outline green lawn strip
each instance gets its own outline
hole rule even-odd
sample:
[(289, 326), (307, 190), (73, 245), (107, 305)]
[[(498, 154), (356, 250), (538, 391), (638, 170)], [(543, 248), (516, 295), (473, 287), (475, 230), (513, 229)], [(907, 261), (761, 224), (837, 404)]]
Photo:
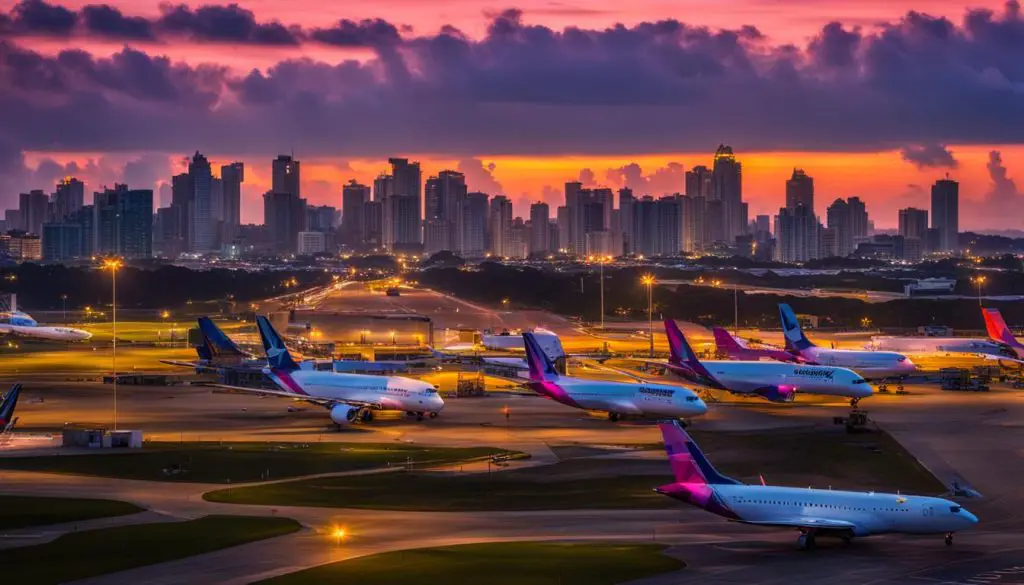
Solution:
[(414, 467), (443, 465), (508, 453), (504, 450), (486, 447), (437, 448), (397, 443), (370, 444), (366, 443), (289, 443), (149, 442), (140, 450), (120, 453), (0, 458), (0, 469), (53, 472), (130, 479), (211, 483), (234, 483), (286, 478), (326, 473), (351, 471), (406, 464), (411, 461)]
[(56, 584), (183, 558), (295, 532), (301, 528), (293, 519), (273, 517), (223, 516), (207, 516), (193, 521), (144, 524), (68, 533), (46, 544), (0, 550), (0, 564), (5, 567), (4, 580), (11, 583), (31, 583), (35, 585)]
[(685, 568), (685, 563), (664, 554), (665, 546), (653, 544), (575, 543), (540, 542), (511, 542), (476, 544), (389, 552), (320, 566), (259, 582), (270, 585), (299, 585), (329, 583), (358, 583), (362, 585), (450, 585), (454, 583), (484, 583), (494, 585), (611, 585), (648, 577)]
[(99, 518), (119, 516), (140, 512), (144, 510), (130, 503), (111, 500), (4, 495), (0, 497), (0, 530), (9, 530), (71, 522), (79, 522)]
[[(418, 472), (311, 479), (268, 485), (217, 490), (203, 495), (209, 501), (243, 504), (316, 506), (372, 509), (456, 511), (578, 509), (644, 509), (674, 507), (677, 502), (653, 492), (653, 488), (672, 481), (671, 470), (665, 460), (589, 459), (566, 460), (556, 464), (487, 474), (463, 474)], [(720, 472), (750, 483), (758, 483), (762, 474), (770, 484), (928, 494), (941, 493), (945, 488), (889, 435), (879, 432), (855, 436), (830, 430), (780, 433), (702, 433), (699, 442)]]

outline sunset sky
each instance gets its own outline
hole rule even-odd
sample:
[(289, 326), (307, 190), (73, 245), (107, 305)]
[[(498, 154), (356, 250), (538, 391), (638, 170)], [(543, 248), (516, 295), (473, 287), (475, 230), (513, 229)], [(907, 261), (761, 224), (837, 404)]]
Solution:
[(509, 195), (522, 215), (533, 199), (560, 205), (563, 182), (574, 179), (656, 195), (682, 189), (682, 171), (707, 163), (720, 141), (732, 145), (744, 166), (744, 194), (753, 214), (777, 212), (791, 169), (801, 167), (815, 178), (818, 214), (837, 196), (862, 196), (877, 227), (894, 227), (898, 207), (927, 207), (930, 183), (947, 174), (961, 182), (961, 229), (1024, 229), (1024, 201), (1013, 180), (1024, 168), (1024, 25), (1018, 3), (988, 2), (845, 0), (636, 0), (627, 3), (529, 0), (500, 4), (475, 0), (278, 1), (177, 5), (125, 0), (98, 5), (76, 0), (50, 2), (0, 2), (0, 208), (15, 206), (19, 190), (52, 189), (56, 178), (71, 173), (86, 181), (89, 192), (116, 181), (153, 188), (168, 202), (167, 183), (197, 148), (218, 164), (239, 160), (246, 162), (243, 222), (262, 222), (260, 195), (269, 185), (270, 159), (292, 151), (303, 163), (303, 194), (313, 203), (340, 206), (340, 186), (351, 177), (367, 183), (385, 167), (388, 154), (421, 160), (426, 175), (448, 167), (465, 171), (471, 189)]

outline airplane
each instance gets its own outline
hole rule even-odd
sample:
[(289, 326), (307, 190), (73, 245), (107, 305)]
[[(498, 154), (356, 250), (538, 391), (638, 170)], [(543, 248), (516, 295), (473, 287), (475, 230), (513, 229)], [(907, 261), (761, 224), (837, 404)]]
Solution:
[(93, 334), (81, 329), (59, 326), (42, 326), (27, 313), (17, 310), (16, 296), (11, 293), (9, 307), (7, 301), (0, 301), (0, 335), (8, 335), (28, 339), (47, 341), (76, 342), (89, 340)]
[(1010, 329), (1006, 324), (999, 309), (983, 309), (983, 315), (985, 322), (988, 335), (993, 340), (1005, 344), (1011, 348), (1018, 359), (1024, 359), (1024, 344), (1017, 340)]
[(715, 389), (724, 390), (737, 394), (753, 394), (773, 402), (792, 402), (798, 392), (847, 397), (851, 399), (851, 405), (856, 406), (859, 400), (873, 395), (873, 389), (862, 376), (846, 368), (787, 363), (772, 361), (699, 361), (676, 322), (667, 318), (664, 323), (670, 350), (670, 359), (665, 365), (667, 370), (677, 377)]
[[(481, 345), (487, 350), (502, 350), (525, 351), (521, 335), (513, 335), (507, 330), (497, 334), (485, 334), (481, 336)], [(554, 332), (541, 328), (536, 328), (531, 332), (539, 345), (551, 359), (566, 355), (560, 340)]]
[(915, 373), (918, 369), (905, 355), (894, 352), (831, 349), (817, 346), (810, 342), (803, 333), (796, 315), (787, 303), (779, 303), (780, 316), (787, 350), (794, 355), (807, 360), (807, 364), (835, 366), (850, 368), (868, 379), (901, 378)]
[(918, 354), (941, 353), (954, 353), (977, 354), (999, 358), (1017, 358), (1017, 353), (1008, 345), (987, 339), (973, 338), (941, 337), (927, 337), (923, 336), (911, 337), (883, 336), (873, 336), (866, 349), (877, 351), (894, 351)]
[(12, 431), (18, 419), (14, 414), (21, 389), (21, 384), (14, 384), (10, 391), (4, 395), (0, 404), (0, 425), (2, 425), (2, 430), (0, 430), (0, 435), (7, 435)]
[(683, 418), (703, 415), (707, 410), (707, 406), (691, 389), (677, 385), (604, 381), (576, 378), (560, 375), (552, 362), (541, 348), (533, 333), (524, 333), (523, 337), (529, 368), (530, 380), (524, 384), (539, 395), (575, 408), (607, 412), (609, 420), (614, 422), (624, 415)]
[(711, 327), (717, 351), (734, 360), (773, 360), (783, 362), (806, 363), (806, 360), (783, 349), (765, 347), (761, 348), (752, 348), (747, 343), (736, 338), (725, 329), (720, 327)]
[(418, 380), (404, 377), (337, 373), (333, 372), (301, 369), (291, 356), (284, 343), (267, 318), (257, 315), (257, 325), (266, 353), (267, 364), (262, 371), (281, 389), (275, 390), (216, 384), (216, 387), (264, 395), (280, 396), (299, 399), (328, 408), (330, 419), (340, 428), (359, 421), (371, 422), (375, 410), (396, 410), (415, 414), (420, 421), (427, 415), (435, 419), (445, 406), (434, 385)]
[(970, 528), (978, 522), (977, 517), (955, 502), (937, 497), (897, 494), (789, 487), (745, 484), (721, 474), (714, 468), (690, 436), (675, 421), (659, 423), (669, 462), (675, 477), (675, 482), (657, 487), (654, 491), (703, 509), (732, 521), (758, 526), (792, 528), (800, 532), (797, 543), (801, 550), (814, 549), (816, 536), (838, 537), (847, 543), (854, 537), (893, 533), (916, 534), (944, 534), (946, 546), (952, 545), (954, 533)]

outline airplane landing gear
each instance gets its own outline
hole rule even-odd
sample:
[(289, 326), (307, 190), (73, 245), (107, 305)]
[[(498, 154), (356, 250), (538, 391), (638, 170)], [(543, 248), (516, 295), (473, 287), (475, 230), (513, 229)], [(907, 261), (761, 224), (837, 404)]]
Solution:
[(612, 422), (617, 422), (619, 419), (619, 413), (609, 412), (608, 415), (608, 420)]
[(416, 415), (416, 420), (418, 421), (422, 421), (424, 418), (424, 413), (422, 412), (417, 412)]
[(372, 421), (374, 417), (372, 411), (368, 409), (364, 409), (360, 414), (360, 420), (365, 423), (368, 423)]
[(860, 398), (855, 397), (850, 399), (850, 404), (851, 408), (856, 409), (858, 406)]
[(946, 533), (944, 541), (946, 546), (951, 546), (953, 543), (953, 533)]
[(811, 532), (803, 532), (798, 538), (797, 542), (799, 550), (813, 550), (816, 544), (814, 534)]
[(434, 419), (438, 417), (440, 413), (436, 412), (432, 412), (429, 414), (429, 418)]

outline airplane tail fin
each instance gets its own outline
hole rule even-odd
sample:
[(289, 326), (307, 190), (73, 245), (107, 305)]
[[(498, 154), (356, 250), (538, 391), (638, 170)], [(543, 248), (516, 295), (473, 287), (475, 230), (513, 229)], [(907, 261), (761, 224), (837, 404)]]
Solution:
[(677, 483), (690, 483), (720, 485), (725, 484), (736, 485), (740, 482), (722, 475), (713, 467), (693, 440), (680, 425), (677, 420), (659, 422), (659, 427), (662, 433), (666, 452)]
[(554, 365), (551, 360), (539, 345), (533, 333), (528, 332), (523, 334), (526, 356), (529, 372), (530, 381), (547, 381), (556, 380), (559, 375)]
[(983, 315), (985, 322), (988, 335), (993, 340), (1005, 343), (1018, 350), (1024, 349), (1024, 345), (1016, 339), (1009, 327), (1007, 326), (998, 309), (983, 309)]
[(207, 317), (200, 317), (198, 320), (199, 327), (204, 337), (209, 345), (212, 355), (216, 357), (227, 356), (231, 356), (244, 357), (246, 354), (218, 327)]
[(210, 362), (213, 358), (214, 354), (211, 348), (209, 341), (204, 337), (203, 345), (197, 346), (196, 345), (195, 349), (200, 360)]
[(674, 364), (678, 365), (695, 366), (699, 361), (686, 340), (684, 335), (674, 320), (666, 319), (664, 324), (670, 350), (670, 361)]
[(804, 334), (795, 313), (789, 305), (785, 303), (779, 303), (780, 318), (785, 338), (786, 349), (800, 351), (815, 346), (807, 338)]
[(21, 390), (21, 384), (14, 384), (12, 388), (4, 397), (2, 403), (0, 403), (0, 425), (6, 428), (15, 420), (14, 413)]
[(266, 354), (268, 365), (273, 369), (288, 372), (301, 369), (291, 356), (283, 340), (279, 335), (265, 316), (257, 315), (257, 324), (260, 335)]
[(721, 353), (728, 355), (732, 357), (738, 352), (745, 348), (726, 330), (720, 327), (713, 327), (712, 330), (717, 350)]

